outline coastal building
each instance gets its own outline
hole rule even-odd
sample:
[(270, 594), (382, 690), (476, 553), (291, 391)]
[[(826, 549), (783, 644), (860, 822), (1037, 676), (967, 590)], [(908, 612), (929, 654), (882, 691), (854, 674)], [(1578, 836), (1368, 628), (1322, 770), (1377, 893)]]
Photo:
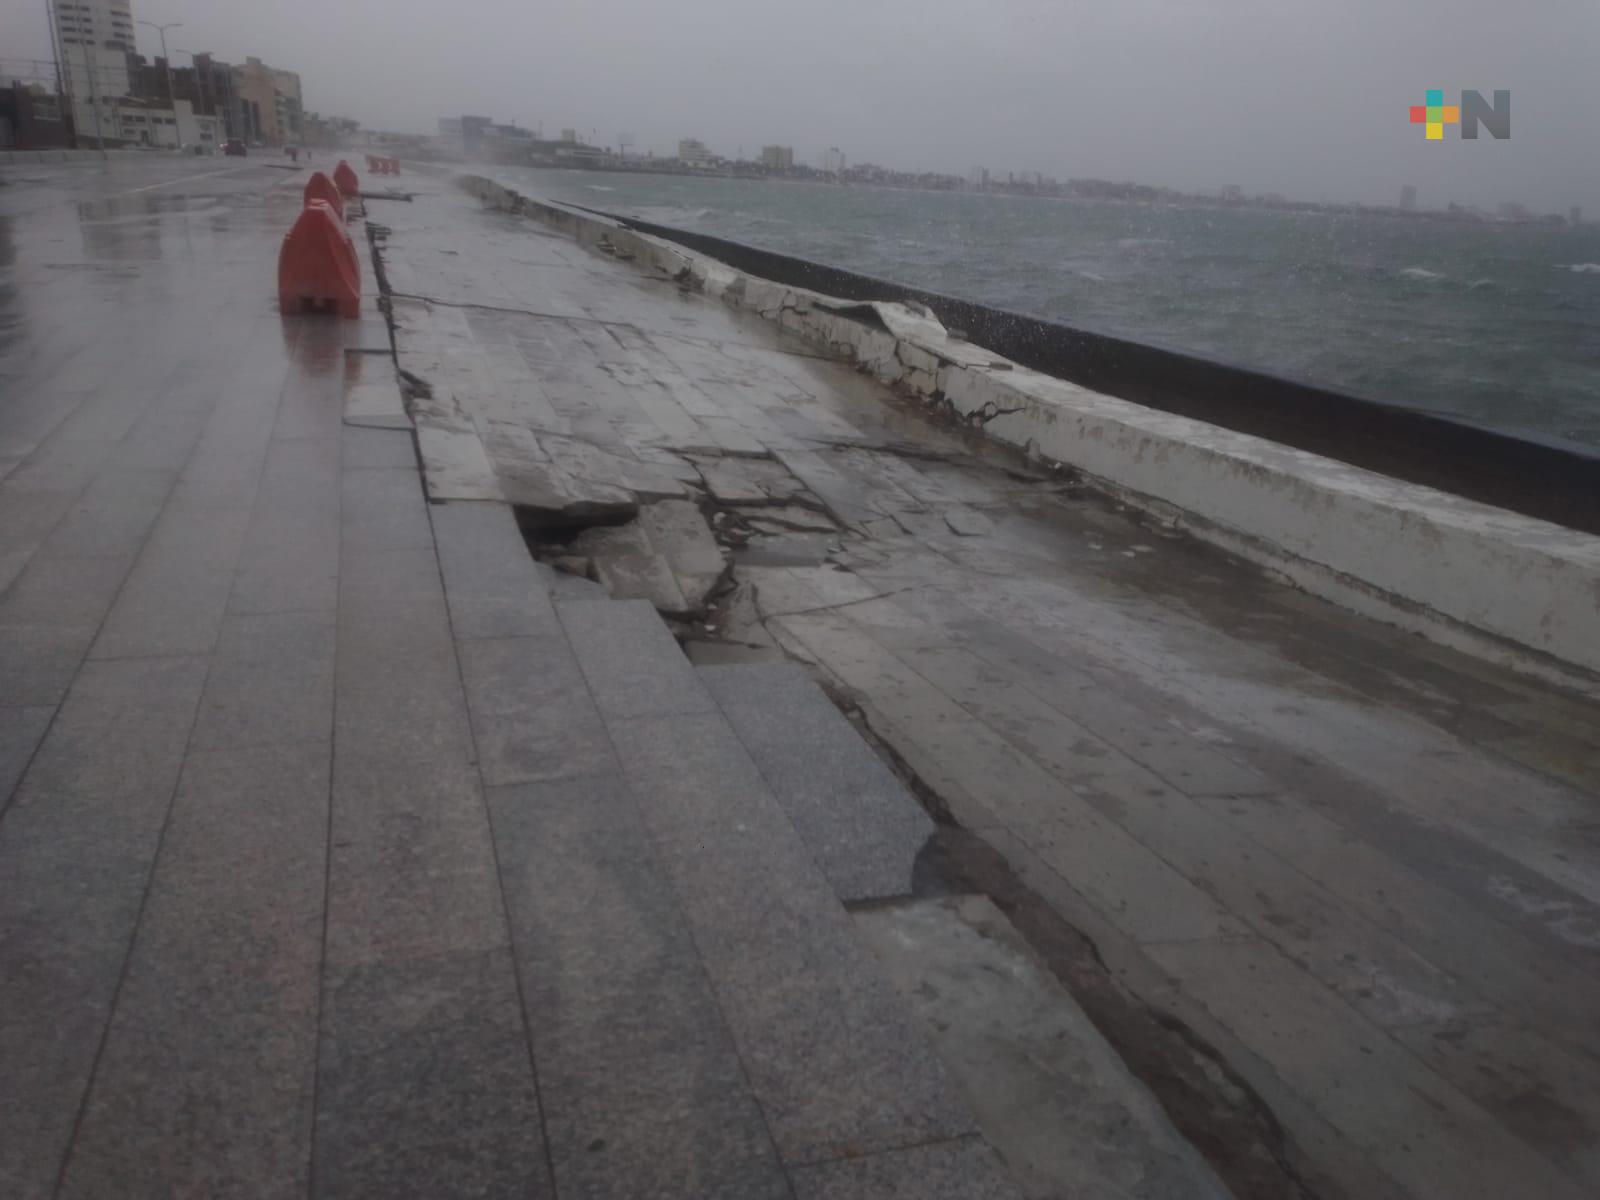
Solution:
[(771, 170), (782, 171), (793, 170), (793, 148), (789, 146), (773, 145), (767, 145), (762, 147), (761, 158), (762, 165)]
[(194, 118), (216, 118), (212, 121), (197, 121), (194, 128), (195, 136), (181, 138), (183, 143), (199, 142), (217, 144), (225, 137), (244, 136), (238, 100), (233, 88), (233, 70), (230, 64), (217, 60), (206, 51), (192, 54), (192, 67), (173, 67), (160, 57), (148, 61), (138, 54), (129, 57), (132, 94), (137, 100), (158, 102), (160, 107), (173, 110), (174, 124), (188, 124), (177, 119), (185, 101)]
[(826, 174), (842, 174), (846, 167), (846, 157), (838, 147), (829, 147), (821, 155), (819, 161), (819, 169)]
[(136, 50), (130, 0), (52, 0), (54, 34), (61, 64), (62, 83), (79, 137), (118, 140), (118, 101), (132, 92), (128, 56)]
[(688, 138), (680, 140), (678, 144), (678, 160), (687, 165), (699, 167), (706, 167), (712, 165), (716, 157), (699, 139)]
[(248, 57), (244, 65), (233, 67), (233, 89), (238, 99), (243, 128), (238, 136), (275, 145), (299, 142), (302, 133), (303, 111), (300, 80), (297, 73), (273, 68), (255, 57)]

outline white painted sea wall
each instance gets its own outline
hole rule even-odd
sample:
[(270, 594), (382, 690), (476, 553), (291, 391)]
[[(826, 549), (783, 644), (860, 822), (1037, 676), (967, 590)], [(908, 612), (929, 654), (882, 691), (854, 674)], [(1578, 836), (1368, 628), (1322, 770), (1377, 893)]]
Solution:
[(947, 333), (931, 316), (901, 304), (859, 304), (760, 279), (701, 254), (580, 210), (525, 196), (488, 179), (469, 176), (461, 184), (493, 206), (525, 214), (650, 273), (671, 276), (731, 305), (756, 312), (894, 386), (921, 397), (1038, 459), (1076, 470), (1113, 495), (1284, 575), (1306, 591), (1470, 652), (1592, 690), (1600, 667), (1600, 538), (1230, 430), (1127, 402), (1028, 369)]

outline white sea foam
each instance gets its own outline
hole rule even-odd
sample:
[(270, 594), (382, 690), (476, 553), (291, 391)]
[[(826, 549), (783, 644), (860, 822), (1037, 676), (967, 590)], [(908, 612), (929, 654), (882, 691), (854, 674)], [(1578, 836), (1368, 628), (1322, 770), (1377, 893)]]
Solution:
[(1571, 264), (1557, 264), (1574, 273), (1587, 274), (1600, 274), (1600, 263), (1575, 263)]
[(1431, 281), (1445, 278), (1442, 274), (1421, 267), (1414, 266), (1400, 269), (1398, 273), (1401, 277), (1423, 281)]

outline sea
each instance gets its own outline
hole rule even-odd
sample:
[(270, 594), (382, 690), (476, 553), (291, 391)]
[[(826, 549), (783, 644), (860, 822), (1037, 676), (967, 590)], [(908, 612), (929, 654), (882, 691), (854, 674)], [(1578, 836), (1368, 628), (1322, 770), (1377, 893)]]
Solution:
[(1454, 416), (1529, 436), (1600, 446), (1600, 223), (1576, 227), (1430, 221), (1376, 213), (1310, 212), (875, 188), (796, 182), (498, 167), (496, 175), (525, 192), (719, 236), (1061, 323), (1157, 344), (1382, 401)]

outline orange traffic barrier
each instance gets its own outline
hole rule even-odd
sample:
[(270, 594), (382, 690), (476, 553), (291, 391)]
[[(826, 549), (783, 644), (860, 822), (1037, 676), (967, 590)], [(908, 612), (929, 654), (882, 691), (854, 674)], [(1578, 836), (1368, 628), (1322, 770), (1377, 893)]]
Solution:
[(400, 162), (398, 158), (389, 158), (389, 174), (401, 175)]
[(346, 160), (341, 159), (335, 169), (332, 178), (342, 195), (348, 198), (356, 196), (359, 192), (359, 179)]
[(347, 319), (360, 316), (360, 270), (353, 241), (343, 222), (326, 201), (311, 198), (285, 238), (280, 251), (278, 274), (280, 310), (287, 315), (308, 307), (331, 308)]
[(304, 188), (304, 200), (307, 205), (316, 199), (326, 202), (341, 219), (344, 214), (344, 200), (338, 188), (324, 172), (316, 171), (311, 175)]

